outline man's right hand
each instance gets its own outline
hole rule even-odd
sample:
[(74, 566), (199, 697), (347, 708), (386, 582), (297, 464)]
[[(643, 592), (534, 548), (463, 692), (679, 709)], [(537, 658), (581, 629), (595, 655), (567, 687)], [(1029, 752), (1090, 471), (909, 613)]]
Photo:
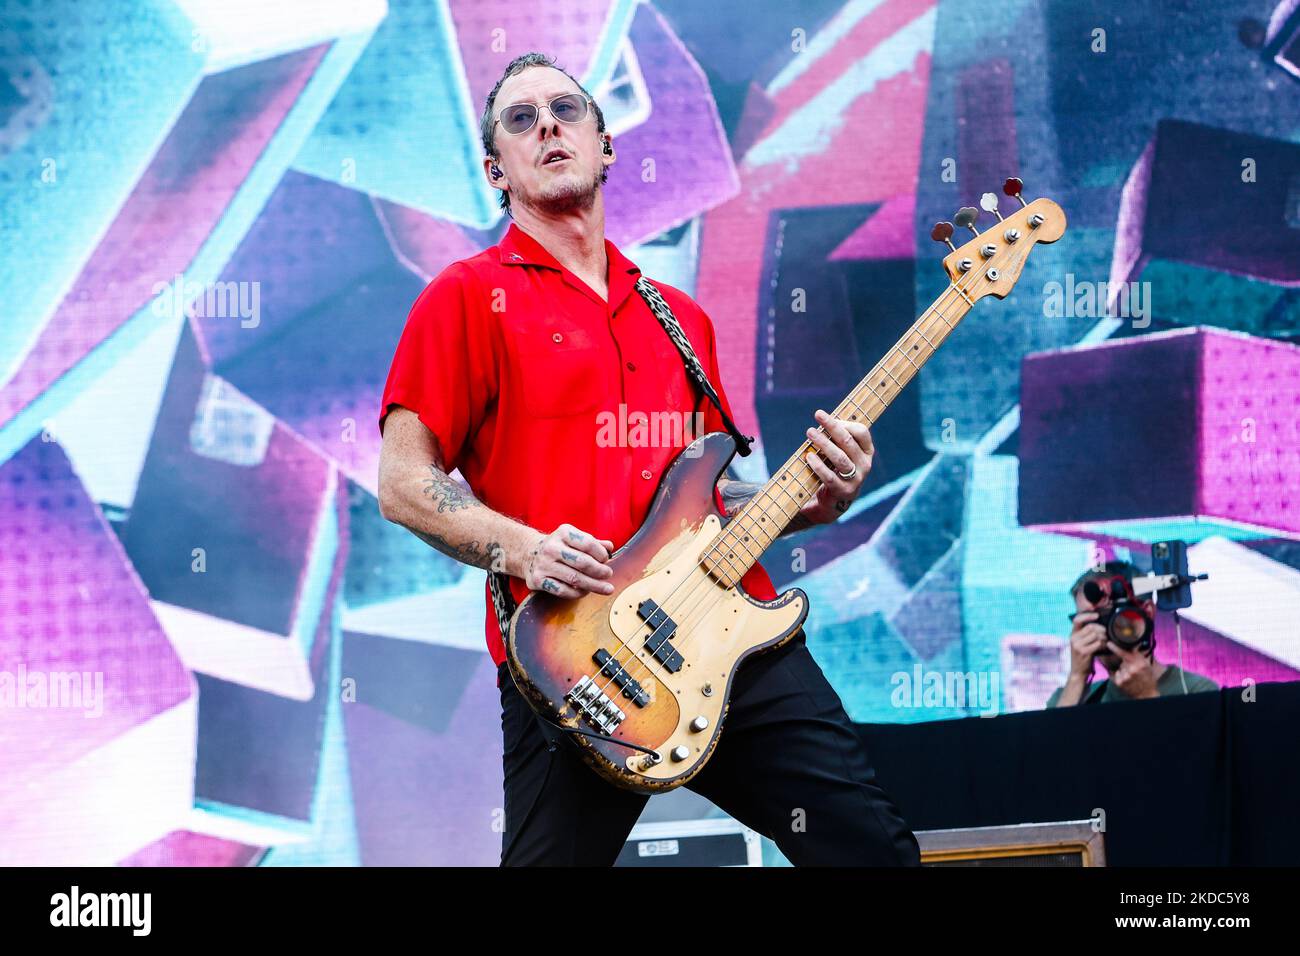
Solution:
[(578, 597), (587, 592), (610, 594), (615, 588), (607, 581), (614, 573), (607, 563), (614, 546), (612, 540), (599, 539), (567, 523), (561, 525), (548, 535), (539, 534), (529, 552), (524, 557), (523, 564), (526, 570), (524, 580), (529, 588), (568, 598)]
[(1085, 677), (1092, 672), (1094, 657), (1097, 652), (1105, 649), (1107, 641), (1106, 629), (1097, 622), (1099, 614), (1095, 611), (1085, 611), (1077, 614), (1073, 620), (1073, 626), (1070, 636), (1071, 658), (1071, 676)]

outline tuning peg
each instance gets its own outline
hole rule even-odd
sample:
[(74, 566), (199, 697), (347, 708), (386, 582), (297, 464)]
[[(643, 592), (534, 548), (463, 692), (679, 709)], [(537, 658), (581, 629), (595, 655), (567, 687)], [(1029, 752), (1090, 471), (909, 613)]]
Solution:
[(965, 227), (971, 230), (974, 235), (978, 236), (978, 230), (973, 226), (979, 215), (979, 210), (974, 207), (961, 207), (954, 216), (954, 221), (957, 226)]
[(951, 240), (953, 234), (954, 228), (952, 223), (945, 221), (941, 221), (936, 223), (931, 232), (931, 239), (937, 242), (943, 242), (947, 244), (951, 250), (955, 251), (955, 247)]
[(1001, 222), (1003, 218), (998, 210), (998, 201), (996, 195), (991, 192), (986, 192), (981, 196), (980, 206), (987, 212), (992, 212)]
[(1028, 205), (1021, 195), (1023, 188), (1023, 182), (1018, 178), (1013, 177), (1005, 180), (1003, 187), (1003, 192), (1007, 195), (1015, 198), (1020, 201), (1022, 207)]

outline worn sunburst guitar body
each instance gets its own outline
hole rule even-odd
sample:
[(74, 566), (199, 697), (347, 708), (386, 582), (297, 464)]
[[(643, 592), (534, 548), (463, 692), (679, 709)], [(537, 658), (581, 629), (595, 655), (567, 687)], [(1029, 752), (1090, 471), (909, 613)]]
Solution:
[[(684, 784), (702, 770), (718, 743), (738, 665), (749, 656), (787, 643), (798, 631), (810, 610), (806, 593), (794, 587), (768, 602), (754, 600), (736, 585), (821, 484), (804, 457), (816, 447), (807, 441), (730, 520), (715, 507), (714, 486), (737, 450), (731, 435), (719, 432), (700, 437), (684, 449), (665, 472), (643, 525), (610, 559), (614, 592), (567, 599), (534, 590), (518, 605), (506, 638), (508, 664), (517, 685), (540, 715), (569, 729), (584, 759), (610, 783), (640, 793), (663, 792)], [(1034, 244), (1054, 242), (1065, 232), (1065, 213), (1051, 200), (1038, 198), (960, 247), (952, 246), (952, 225), (940, 222), (932, 235), (953, 249), (943, 262), (952, 284), (831, 414), (844, 420), (873, 423), (972, 307), (983, 296), (1004, 297), (1016, 283)], [(955, 219), (973, 231), (977, 210), (965, 206)], [(1019, 180), (1008, 180), (1003, 190), (1019, 199)], [(982, 205), (996, 214), (996, 198), (986, 193)]]

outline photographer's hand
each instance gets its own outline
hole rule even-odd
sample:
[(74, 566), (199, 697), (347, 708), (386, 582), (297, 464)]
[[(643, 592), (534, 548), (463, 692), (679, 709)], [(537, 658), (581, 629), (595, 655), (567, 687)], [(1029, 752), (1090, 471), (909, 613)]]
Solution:
[(1151, 659), (1145, 654), (1139, 651), (1123, 649), (1108, 640), (1105, 645), (1110, 652), (1121, 658), (1122, 662), (1121, 667), (1111, 675), (1116, 687), (1127, 696), (1134, 699), (1146, 699), (1159, 697), (1156, 676)]
[(1077, 613), (1073, 620), (1073, 627), (1070, 635), (1071, 665), (1069, 675), (1056, 706), (1071, 706), (1079, 703), (1087, 690), (1095, 654), (1106, 646), (1106, 635), (1104, 627), (1095, 623), (1099, 615), (1094, 610)]

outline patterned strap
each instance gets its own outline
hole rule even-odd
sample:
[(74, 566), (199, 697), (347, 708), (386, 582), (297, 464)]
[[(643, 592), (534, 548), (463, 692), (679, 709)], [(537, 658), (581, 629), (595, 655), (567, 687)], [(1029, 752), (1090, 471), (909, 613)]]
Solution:
[[(689, 377), (693, 379), (703, 393), (717, 408), (742, 457), (750, 454), (752, 438), (742, 435), (725, 411), (690, 342), (668, 304), (654, 285), (646, 277), (640, 276), (635, 287), (681, 354)], [(493, 605), (503, 643), (509, 634), (510, 622), (518, 606), (510, 589), (508, 576), (502, 572), (488, 572), (488, 581)]]
[(508, 636), (510, 623), (517, 606), (509, 585), (509, 578), (504, 572), (490, 571), (488, 575), (489, 588), (503, 644)]

